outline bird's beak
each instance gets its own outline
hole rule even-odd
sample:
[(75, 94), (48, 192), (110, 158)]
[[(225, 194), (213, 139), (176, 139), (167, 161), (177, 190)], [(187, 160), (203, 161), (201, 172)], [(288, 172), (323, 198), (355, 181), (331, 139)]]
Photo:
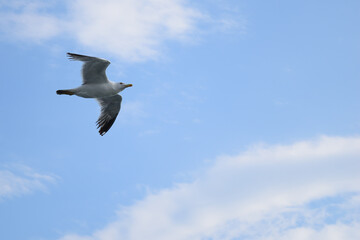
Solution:
[(134, 85), (130, 84), (128, 84), (124, 86), (128, 87), (132, 87)]

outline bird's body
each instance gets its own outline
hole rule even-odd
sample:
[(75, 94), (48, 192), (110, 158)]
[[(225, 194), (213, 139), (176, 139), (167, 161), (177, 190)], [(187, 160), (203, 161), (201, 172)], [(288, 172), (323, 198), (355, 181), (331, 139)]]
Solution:
[(78, 87), (73, 89), (68, 89), (71, 91), (76, 95), (85, 98), (98, 98), (116, 95), (116, 94), (120, 92), (120, 90), (116, 83), (109, 81), (108, 83), (88, 84), (84, 84)]
[(73, 60), (78, 60), (84, 62), (82, 70), (83, 84), (77, 88), (62, 90), (57, 90), (56, 94), (76, 95), (85, 98), (96, 98), (101, 107), (101, 114), (97, 122), (100, 135), (104, 135), (112, 126), (120, 110), (122, 98), (118, 93), (128, 87), (132, 87), (132, 84), (126, 84), (119, 82), (113, 82), (108, 80), (105, 72), (110, 62), (104, 59), (71, 53), (68, 53), (69, 58)]

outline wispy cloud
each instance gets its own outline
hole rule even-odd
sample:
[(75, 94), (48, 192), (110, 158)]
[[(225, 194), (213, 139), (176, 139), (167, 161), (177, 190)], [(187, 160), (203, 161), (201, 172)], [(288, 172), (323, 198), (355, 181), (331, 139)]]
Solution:
[(73, 38), (83, 46), (90, 48), (96, 51), (103, 51), (130, 61), (153, 59), (157, 57), (162, 43), (167, 40), (185, 40), (194, 32), (198, 20), (202, 18), (202, 14), (197, 10), (189, 6), (188, 2), (184, 0), (110, 0), (82, 0), (64, 1), (61, 12), (55, 11), (55, 7), (59, 7), (60, 3), (55, 1), (51, 4), (41, 0), (23, 1), (18, 0), (13, 3), (1, 3), (0, 8), (1, 23), (0, 27), (2, 31), (9, 35), (28, 40), (42, 41), (57, 37)]
[(105, 239), (109, 240), (122, 239), (254, 239), (262, 240), (283, 239), (355, 239), (360, 233), (360, 174), (360, 137), (322, 137), (316, 140), (299, 142), (290, 145), (258, 146), (236, 156), (220, 156), (211, 166), (200, 173), (190, 183), (180, 183), (171, 188), (148, 194), (144, 199), (119, 211), (117, 220), (89, 236), (65, 235), (62, 240), (86, 239), (91, 240)]
[(157, 58), (160, 45), (163, 41), (171, 39), (176, 40), (184, 39), (195, 29), (196, 21), (201, 15), (198, 11), (186, 6), (185, 1), (176, 0), (172, 1), (164, 0), (125, 0), (121, 1), (113, 0), (98, 1), (79, 0), (73, 1), (69, 5), (72, 25), (71, 30), (81, 44), (95, 49), (117, 54), (125, 59), (136, 60)]
[(24, 165), (11, 165), (11, 167), (7, 166), (0, 169), (0, 200), (11, 197), (18, 196), (31, 193), (38, 190), (43, 191), (47, 190), (47, 185), (51, 184), (56, 182), (57, 177), (53, 175), (40, 174), (29, 167)]
[[(199, 32), (205, 33), (204, 22), (210, 26), (208, 31), (220, 31), (238, 28), (245, 25), (238, 13), (229, 15), (229, 11), (225, 9), (213, 12), (226, 12), (226, 17), (216, 15), (212, 16), (191, 5), (191, 1), (185, 0), (70, 0), (65, 1), (23, 0), (16, 0), (12, 1), (0, 1), (0, 32), (2, 36), (11, 39), (15, 38), (21, 41), (39, 43), (54, 39), (68, 39), (77, 41), (80, 50), (85, 48), (92, 51), (103, 52), (127, 61), (141, 61), (158, 58), (165, 42), (170, 41), (192, 42), (198, 38)], [(219, 7), (224, 3), (218, 3)]]
[(49, 9), (54, 5), (48, 4), (44, 1), (32, 1), (17, 0), (13, 1), (0, 1), (0, 16), (2, 20), (0, 22), (0, 30), (8, 37), (13, 37), (29, 41), (40, 42), (51, 38), (61, 33), (61, 21), (54, 15), (47, 11)]

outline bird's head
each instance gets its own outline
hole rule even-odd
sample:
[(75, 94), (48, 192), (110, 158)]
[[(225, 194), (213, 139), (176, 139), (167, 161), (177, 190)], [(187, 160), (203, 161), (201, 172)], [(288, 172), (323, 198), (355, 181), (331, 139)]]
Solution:
[(120, 82), (117, 83), (117, 87), (119, 91), (120, 92), (124, 90), (124, 89), (128, 87), (132, 87), (132, 84), (127, 84)]

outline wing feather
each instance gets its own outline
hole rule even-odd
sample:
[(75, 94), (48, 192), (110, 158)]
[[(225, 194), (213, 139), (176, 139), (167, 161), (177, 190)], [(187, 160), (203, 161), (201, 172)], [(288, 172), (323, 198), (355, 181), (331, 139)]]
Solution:
[(96, 98), (99, 103), (101, 107), (101, 113), (96, 123), (97, 123), (97, 127), (99, 130), (100, 135), (103, 136), (112, 126), (115, 121), (120, 110), (121, 106), (122, 97), (119, 95), (115, 95), (110, 97)]
[(108, 82), (108, 80), (106, 74), (106, 70), (110, 63), (109, 61), (104, 59), (88, 56), (77, 54), (71, 53), (67, 53), (68, 56), (70, 60), (74, 60), (83, 61), (84, 63), (82, 69), (83, 84), (89, 84), (104, 83)]

